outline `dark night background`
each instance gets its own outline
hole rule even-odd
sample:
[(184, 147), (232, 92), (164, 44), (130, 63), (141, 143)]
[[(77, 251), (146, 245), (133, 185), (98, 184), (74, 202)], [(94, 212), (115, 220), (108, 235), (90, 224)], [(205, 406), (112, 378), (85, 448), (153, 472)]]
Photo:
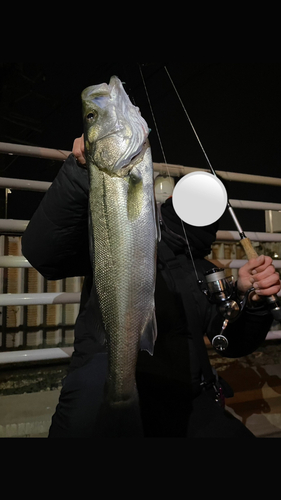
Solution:
[[(82, 134), (81, 102), (80, 97), (82, 90), (88, 86), (105, 82), (114, 74), (127, 84), (125, 88), (131, 97), (140, 108), (152, 131), (150, 138), (154, 162), (164, 162), (138, 65), (143, 65), (143, 71), (155, 114), (168, 163), (177, 164), (201, 168), (206, 168), (206, 162), (164, 69), (166, 65), (180, 93), (210, 159), (215, 169), (257, 175), (280, 177), (281, 63), (140, 63), (136, 62), (116, 63), (94, 63), (74, 67), (71, 63), (0, 63), (0, 141), (68, 150), (72, 149), (73, 140)], [(0, 155), (0, 176), (52, 181), (61, 167), (61, 163), (50, 161)], [(281, 188), (257, 186), (231, 182), (226, 184), (230, 198), (281, 203)], [(14, 192), (9, 197), (8, 218), (29, 219), (42, 198), (42, 194)], [(238, 211), (237, 214), (246, 230), (265, 231), (264, 212)], [(232, 221), (226, 215), (222, 222), (223, 229), (234, 229)], [(3, 217), (3, 194), (2, 196), (0, 217)]]

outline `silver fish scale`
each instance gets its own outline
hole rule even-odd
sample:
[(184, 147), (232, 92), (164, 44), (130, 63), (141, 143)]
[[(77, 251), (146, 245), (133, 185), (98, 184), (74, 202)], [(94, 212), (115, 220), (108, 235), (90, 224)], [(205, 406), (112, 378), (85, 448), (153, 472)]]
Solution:
[(154, 294), (155, 288), (157, 232), (155, 214), (153, 179), (153, 167), (150, 148), (147, 148), (143, 158), (133, 169), (130, 175), (125, 178), (109, 175), (90, 164), (90, 207), (93, 227), (94, 251), (94, 273), (98, 296), (109, 348), (109, 373), (107, 385), (107, 398), (112, 403), (124, 402), (136, 397), (135, 367), (142, 337), (147, 331), (151, 331), (151, 344), (144, 347), (152, 351), (153, 341)]

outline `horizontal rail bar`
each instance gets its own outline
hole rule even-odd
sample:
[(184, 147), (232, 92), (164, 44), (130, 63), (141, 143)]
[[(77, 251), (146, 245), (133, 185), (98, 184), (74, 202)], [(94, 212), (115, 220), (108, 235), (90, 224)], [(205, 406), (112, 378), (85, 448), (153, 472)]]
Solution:
[[(41, 192), (47, 192), (53, 183), (48, 182), (27, 180), (25, 179), (0, 178), (0, 188), (4, 188), (14, 190), (30, 191)], [(231, 205), (235, 208), (257, 210), (264, 210), (281, 211), (281, 204), (263, 202), (259, 202), (243, 200), (230, 200)]]
[(79, 304), (81, 299), (81, 293), (46, 293), (44, 294), (0, 294), (0, 307), (17, 306), (47, 305), (75, 304)]
[[(19, 233), (24, 233), (30, 221), (7, 220), (1, 219), (0, 222), (0, 234)], [(277, 233), (266, 233), (252, 232), (248, 232), (246, 236), (254, 242), (281, 242), (281, 234)], [(217, 241), (240, 241), (239, 235), (237, 231), (219, 231), (217, 234)]]
[(12, 269), (19, 268), (29, 268), (33, 267), (31, 265), (25, 257), (7, 256), (0, 256), (0, 268)]
[(8, 352), (0, 353), (0, 365), (16, 364), (21, 363), (44, 361), (52, 361), (59, 360), (68, 359), (72, 356), (73, 350), (72, 348), (61, 349), (59, 348), (55, 348), (51, 349), (46, 349), (34, 350), (22, 351)]
[[(35, 181), (23, 179), (0, 178), (0, 188), (4, 188), (16, 190), (30, 191), (41, 192), (47, 192), (50, 187), (53, 184), (49, 182)], [(230, 200), (231, 204), (234, 208), (246, 209), (257, 210), (264, 210), (281, 211), (281, 204), (263, 202), (259, 202), (243, 200)]]
[(273, 332), (269, 332), (267, 337), (266, 340), (280, 340), (281, 338), (281, 331), (271, 331)]
[[(0, 142), (0, 153), (12, 155), (36, 157), (37, 158), (43, 158), (61, 161), (65, 161), (72, 152), (68, 151), (58, 150), (12, 144)], [(217, 171), (218, 175), (222, 178), (229, 181), (249, 183), (278, 186), (281, 186), (281, 178), (276, 178), (229, 172)], [(210, 170), (183, 166), (170, 164), (167, 165), (162, 163), (154, 163), (154, 167), (155, 171), (163, 174), (167, 174), (167, 166), (171, 174), (172, 175), (179, 176), (196, 171), (208, 171)]]
[[(23, 257), (5, 256), (0, 256), (0, 268), (13, 269), (33, 268), (32, 266), (28, 261), (28, 260)], [(221, 259), (217, 260), (211, 260), (211, 262), (218, 266), (227, 269), (239, 269), (245, 265), (249, 261), (245, 260), (232, 260)], [(274, 265), (276, 269), (281, 269), (281, 260), (274, 260)]]
[[(8, 352), (4, 352), (0, 353), (0, 366), (16, 364), (32, 363), (37, 362), (50, 361), (65, 360), (70, 359), (74, 351), (74, 348), (52, 348), (50, 349), (40, 349), (21, 351)], [(268, 333), (267, 340), (277, 340), (281, 339), (281, 331), (273, 331)]]
[(52, 160), (65, 161), (71, 153), (67, 151), (37, 147), (26, 146), (0, 142), (0, 153), (11, 155), (22, 156), (51, 159)]
[[(248, 238), (253, 242), (281, 242), (281, 234), (273, 233), (268, 233), (250, 232), (246, 232)], [(240, 240), (239, 233), (235, 231), (219, 231), (217, 234), (217, 240), (218, 242), (227, 241), (235, 241), (239, 242)]]
[[(245, 174), (230, 172), (221, 171), (217, 171), (218, 176), (225, 180), (229, 181), (256, 184), (266, 185), (277, 186), (281, 187), (281, 178), (277, 178), (262, 176), (257, 176), (249, 174)], [(154, 163), (154, 170), (160, 173), (167, 175), (167, 166), (172, 177), (173, 176), (180, 176), (185, 175), (189, 173), (201, 171), (204, 172), (208, 172), (211, 170), (169, 164), (164, 164)]]
[(10, 220), (0, 219), (0, 234), (7, 234), (12, 233), (12, 234), (16, 233), (16, 234), (20, 233), (24, 233), (29, 223), (29, 221), (14, 220)]
[[(236, 260), (216, 259), (210, 259), (209, 261), (218, 267), (226, 269), (240, 269), (249, 262), (246, 260)], [(275, 267), (277, 270), (281, 269), (281, 260), (274, 260), (273, 263)]]
[(281, 211), (281, 204), (263, 202), (247, 201), (239, 200), (230, 200), (230, 202), (233, 208), (244, 209), (257, 210), (261, 210), (265, 211), (269, 210), (274, 211)]
[(0, 179), (0, 188), (3, 188), (17, 190), (30, 191), (41, 192), (45, 192), (51, 187), (52, 183), (49, 182), (35, 181), (21, 179), (1, 178)]

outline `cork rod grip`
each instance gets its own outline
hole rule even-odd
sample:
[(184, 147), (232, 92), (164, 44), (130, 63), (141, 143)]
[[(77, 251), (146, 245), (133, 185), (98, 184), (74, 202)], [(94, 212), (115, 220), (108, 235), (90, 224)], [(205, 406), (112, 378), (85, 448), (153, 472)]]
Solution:
[(249, 260), (258, 258), (258, 255), (253, 246), (250, 240), (251, 239), (245, 238), (241, 240), (241, 243)]

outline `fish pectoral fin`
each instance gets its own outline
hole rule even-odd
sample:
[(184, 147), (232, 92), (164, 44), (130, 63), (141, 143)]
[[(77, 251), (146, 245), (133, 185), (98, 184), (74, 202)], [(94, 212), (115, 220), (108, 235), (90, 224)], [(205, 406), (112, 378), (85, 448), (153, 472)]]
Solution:
[(140, 347), (141, 351), (145, 351), (147, 352), (152, 356), (154, 355), (154, 351), (155, 343), (157, 339), (158, 332), (157, 331), (157, 326), (156, 315), (155, 310), (150, 321), (148, 322), (141, 338), (141, 342)]
[(128, 218), (130, 221), (134, 221), (138, 219), (142, 212), (144, 200), (144, 189), (143, 180), (141, 175), (136, 168), (131, 173), (129, 179), (129, 185), (127, 206)]
[(159, 210), (155, 201), (156, 209), (155, 214), (156, 224), (157, 241), (160, 243), (162, 239), (161, 225), (160, 216), (160, 212), (159, 214), (160, 209), (160, 205), (159, 208)]

